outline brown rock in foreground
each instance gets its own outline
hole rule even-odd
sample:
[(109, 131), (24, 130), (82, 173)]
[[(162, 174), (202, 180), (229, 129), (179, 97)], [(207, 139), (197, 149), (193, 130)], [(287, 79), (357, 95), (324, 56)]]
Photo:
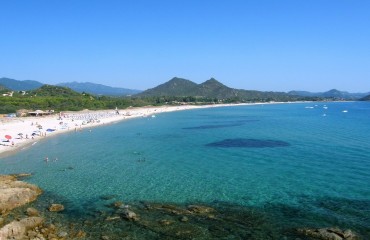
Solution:
[(5, 215), (15, 208), (23, 205), (33, 201), (42, 193), (42, 190), (35, 185), (20, 181), (17, 180), (16, 176), (0, 175), (0, 215)]
[(53, 204), (49, 207), (49, 211), (52, 212), (59, 212), (64, 210), (64, 206), (61, 204)]
[(27, 231), (41, 225), (43, 223), (44, 219), (40, 217), (29, 217), (23, 219), (19, 221), (14, 221), (6, 225), (0, 229), (0, 239), (23, 239), (26, 235)]
[(346, 230), (342, 230), (338, 228), (324, 228), (314, 229), (302, 228), (304, 229), (299, 229), (297, 230), (300, 234), (322, 240), (355, 240), (362, 239), (354, 233), (352, 231), (348, 229)]

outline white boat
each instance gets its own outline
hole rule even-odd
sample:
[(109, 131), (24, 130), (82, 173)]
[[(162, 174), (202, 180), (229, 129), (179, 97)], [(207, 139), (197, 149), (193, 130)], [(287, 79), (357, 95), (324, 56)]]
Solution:
[(346, 113), (348, 112), (348, 110), (344, 110), (341, 112)]

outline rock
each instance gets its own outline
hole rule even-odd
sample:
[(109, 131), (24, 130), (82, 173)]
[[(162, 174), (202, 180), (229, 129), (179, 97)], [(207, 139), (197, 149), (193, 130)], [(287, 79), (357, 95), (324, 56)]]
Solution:
[(105, 221), (110, 221), (122, 219), (118, 216), (110, 216), (106, 218)]
[(0, 175), (0, 215), (4, 215), (8, 214), (11, 210), (15, 208), (26, 204), (33, 201), (42, 193), (41, 189), (34, 185), (24, 182), (16, 180), (18, 179), (14, 176)]
[(350, 230), (349, 229), (344, 231), (338, 228), (328, 228), (312, 229), (302, 228), (304, 229), (300, 229), (296, 230), (301, 234), (310, 237), (323, 240), (354, 240), (361, 239), (357, 235)]
[(59, 212), (64, 210), (64, 206), (61, 204), (53, 204), (49, 207), (49, 211), (52, 212)]
[(215, 210), (213, 208), (205, 206), (197, 205), (190, 205), (186, 208), (190, 211), (194, 213), (203, 214), (208, 213), (215, 212)]
[(54, 224), (50, 224), (48, 227), (50, 231), (55, 231), (56, 230), (56, 226)]
[(20, 174), (16, 174), (10, 175), (16, 177), (16, 178), (29, 177), (33, 175), (30, 173), (18, 173)]
[(117, 195), (104, 195), (100, 196), (100, 199), (105, 200), (109, 200), (113, 199), (117, 197)]
[(123, 217), (128, 220), (132, 220), (134, 221), (138, 220), (138, 217), (136, 213), (128, 209), (124, 209), (122, 212)]
[(355, 233), (354, 233), (349, 229), (345, 230), (343, 233), (343, 237), (346, 239), (355, 239), (355, 237), (357, 237)]
[(86, 232), (85, 232), (81, 230), (80, 229), (76, 235), (77, 238), (85, 238), (86, 236)]
[(109, 237), (104, 235), (100, 238), (103, 240), (109, 240)]
[(112, 206), (116, 208), (120, 208), (123, 204), (123, 202), (119, 201), (117, 201), (113, 203)]
[(27, 232), (27, 236), (32, 239), (36, 237), (37, 236), (37, 232), (31, 230)]
[(39, 216), (39, 213), (37, 209), (33, 208), (29, 207), (31, 208), (27, 208), (26, 213), (27, 215), (31, 217), (34, 216)]
[(174, 205), (166, 204), (156, 204), (148, 205), (147, 203), (146, 208), (149, 210), (165, 211), (166, 212), (177, 215), (181, 215), (192, 214), (192, 212), (186, 209), (181, 208)]
[(58, 237), (63, 238), (68, 236), (68, 233), (63, 231), (58, 233)]
[(0, 239), (21, 239), (25, 238), (27, 231), (37, 227), (38, 226), (39, 226), (43, 223), (44, 219), (40, 217), (30, 217), (22, 219), (19, 221), (14, 221), (6, 225), (0, 229)]
[(189, 220), (188, 217), (184, 216), (180, 218), (180, 221), (183, 222), (187, 222)]
[(160, 220), (159, 223), (163, 226), (167, 226), (172, 224), (174, 222), (170, 220)]
[(4, 219), (0, 217), (0, 226), (2, 226), (4, 222)]

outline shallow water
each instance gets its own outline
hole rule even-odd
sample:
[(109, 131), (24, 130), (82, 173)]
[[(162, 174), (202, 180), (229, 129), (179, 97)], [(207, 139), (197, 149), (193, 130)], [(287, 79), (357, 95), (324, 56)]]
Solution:
[[(258, 212), (272, 223), (271, 228), (286, 229), (305, 226), (314, 227), (336, 226), (353, 229), (366, 237), (370, 237), (370, 228), (368, 224), (370, 217), (370, 103), (362, 102), (342, 103), (312, 103), (245, 106), (202, 109), (160, 114), (153, 118), (135, 119), (80, 132), (61, 135), (38, 143), (28, 149), (17, 154), (0, 160), (0, 173), (33, 172), (33, 177), (27, 180), (40, 186), (48, 195), (61, 199), (68, 209), (71, 218), (83, 218), (87, 206), (93, 205), (95, 209), (104, 208), (106, 203), (99, 200), (102, 195), (112, 195), (125, 202), (167, 202), (182, 205), (196, 202), (220, 207), (231, 213), (236, 208)], [(48, 164), (43, 161), (46, 156), (51, 160)]]

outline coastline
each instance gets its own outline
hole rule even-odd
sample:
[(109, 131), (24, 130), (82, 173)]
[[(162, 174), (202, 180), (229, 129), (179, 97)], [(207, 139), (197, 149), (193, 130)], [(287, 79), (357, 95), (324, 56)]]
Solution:
[[(0, 159), (18, 152), (52, 136), (73, 131), (81, 131), (87, 128), (92, 128), (125, 120), (142, 117), (155, 117), (155, 114), (177, 111), (205, 108), (248, 105), (267, 104), (272, 103), (251, 103), (243, 104), (226, 104), (204, 105), (191, 105), (169, 106), (160, 106), (156, 107), (152, 106), (145, 107), (114, 110), (102, 110), (92, 111), (88, 110), (78, 111), (68, 111), (53, 115), (48, 116), (30, 117), (0, 118)], [(5, 138), (6, 135), (11, 136), (10, 140)]]
[[(125, 120), (142, 117), (151, 117), (161, 113), (197, 109), (219, 107), (244, 106), (275, 104), (308, 103), (306, 102), (262, 102), (260, 103), (219, 104), (205, 105), (190, 105), (168, 106), (151, 106), (113, 110), (93, 110), (71, 111), (67, 111), (52, 115), (47, 116), (31, 117), (0, 118), (0, 159), (16, 153), (52, 136), (73, 131), (81, 131), (87, 128), (92, 128)], [(11, 136), (11, 139), (6, 139), (5, 135)]]

